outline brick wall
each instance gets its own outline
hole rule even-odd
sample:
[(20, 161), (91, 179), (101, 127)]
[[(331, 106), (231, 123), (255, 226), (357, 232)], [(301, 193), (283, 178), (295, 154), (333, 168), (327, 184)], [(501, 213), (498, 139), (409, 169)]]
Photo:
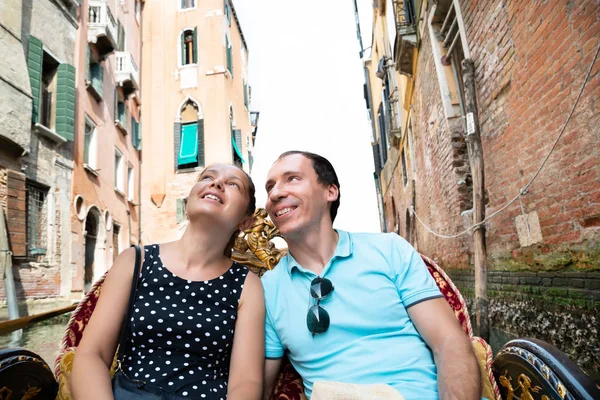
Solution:
[[(489, 313), (492, 329), (512, 337), (534, 337), (551, 343), (565, 353), (592, 376), (600, 377), (600, 345), (597, 339), (598, 315), (600, 308), (600, 272), (564, 271), (489, 271), (488, 275)], [(475, 309), (473, 300), (474, 286), (474, 271), (467, 269), (446, 271), (464, 296), (473, 320)]]

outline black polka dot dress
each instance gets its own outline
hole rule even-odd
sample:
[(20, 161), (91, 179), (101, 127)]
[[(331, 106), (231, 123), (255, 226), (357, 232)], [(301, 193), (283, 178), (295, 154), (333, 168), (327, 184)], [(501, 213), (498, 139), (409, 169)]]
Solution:
[(236, 263), (222, 276), (206, 281), (190, 281), (181, 278), (170, 272), (161, 262), (158, 245), (145, 246), (145, 257), (134, 305), (123, 369), (129, 378), (160, 387), (169, 392), (194, 399), (226, 399), (230, 357), (239, 300), (248, 269)]

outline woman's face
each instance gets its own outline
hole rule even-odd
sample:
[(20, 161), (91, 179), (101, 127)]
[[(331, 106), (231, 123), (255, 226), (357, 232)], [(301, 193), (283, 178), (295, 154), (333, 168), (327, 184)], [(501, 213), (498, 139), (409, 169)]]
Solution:
[(188, 198), (186, 211), (192, 224), (199, 216), (207, 217), (224, 228), (233, 230), (248, 217), (247, 212), (249, 201), (249, 183), (246, 174), (238, 168), (227, 164), (215, 164), (206, 168), (201, 175), (198, 182), (192, 188)]

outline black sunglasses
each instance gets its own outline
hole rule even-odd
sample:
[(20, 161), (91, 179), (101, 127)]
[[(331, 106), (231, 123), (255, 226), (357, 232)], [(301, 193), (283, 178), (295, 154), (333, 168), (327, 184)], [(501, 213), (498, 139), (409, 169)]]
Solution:
[(324, 333), (328, 330), (330, 323), (330, 319), (329, 315), (325, 309), (319, 305), (320, 301), (325, 299), (330, 296), (334, 289), (332, 282), (329, 279), (318, 277), (311, 282), (310, 289), (310, 293), (311, 297), (317, 300), (317, 303), (309, 308), (307, 315), (307, 326), (312, 335)]

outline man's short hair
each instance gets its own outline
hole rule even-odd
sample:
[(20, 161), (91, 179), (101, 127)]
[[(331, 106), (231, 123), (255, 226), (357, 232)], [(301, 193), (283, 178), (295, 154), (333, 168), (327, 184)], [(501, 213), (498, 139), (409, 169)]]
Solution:
[(278, 161), (287, 156), (297, 154), (304, 156), (312, 161), (313, 168), (317, 176), (317, 181), (324, 186), (335, 185), (338, 189), (338, 196), (336, 200), (331, 203), (330, 211), (330, 215), (332, 223), (335, 220), (340, 203), (341, 192), (340, 189), (340, 184), (334, 168), (329, 160), (317, 154), (305, 151), (291, 150), (292, 151), (287, 151), (281, 154), (277, 160)]

